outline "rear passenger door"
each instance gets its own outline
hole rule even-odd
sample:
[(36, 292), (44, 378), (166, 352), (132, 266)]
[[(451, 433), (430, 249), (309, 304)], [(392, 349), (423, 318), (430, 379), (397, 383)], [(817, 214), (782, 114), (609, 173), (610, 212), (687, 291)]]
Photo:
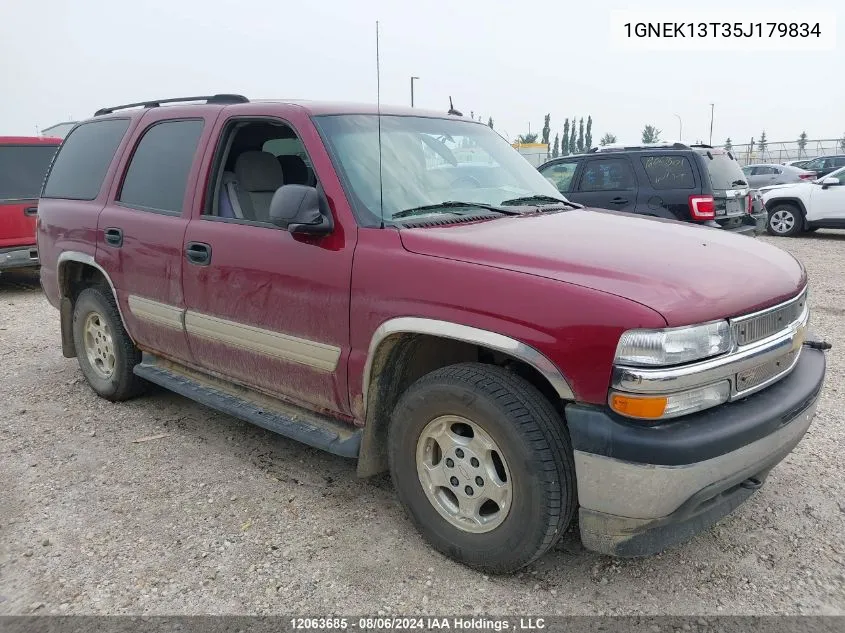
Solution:
[(635, 174), (628, 156), (614, 156), (610, 157), (591, 158), (585, 159), (584, 166), (579, 175), (577, 184), (570, 199), (586, 206), (621, 211), (631, 212), (635, 209), (637, 194), (637, 183)]
[(639, 168), (643, 171), (645, 184), (640, 188), (638, 202), (638, 211), (644, 214), (688, 221), (690, 217), (689, 206), (689, 196), (701, 193), (702, 184), (695, 171), (688, 155), (666, 153), (662, 153), (652, 155), (646, 154), (639, 157)]
[(183, 326), (185, 304), (181, 283), (183, 237), (188, 222), (187, 211), (192, 201), (200, 148), (204, 147), (218, 109), (191, 105), (191, 118), (174, 118), (165, 107), (152, 110), (145, 114), (136, 128), (124, 154), (107, 203), (98, 220), (96, 260), (111, 277), (129, 330), (137, 344), (162, 356), (185, 362), (192, 360)]

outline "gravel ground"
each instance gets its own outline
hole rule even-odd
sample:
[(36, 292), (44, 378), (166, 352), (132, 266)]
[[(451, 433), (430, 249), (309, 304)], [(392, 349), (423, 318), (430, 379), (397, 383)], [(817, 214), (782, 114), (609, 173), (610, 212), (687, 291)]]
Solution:
[(75, 361), (60, 356), (57, 312), (49, 305), (32, 277), (5, 275), (0, 282), (0, 613), (173, 614), (329, 614), (423, 613), (552, 614), (845, 614), (845, 487), (842, 452), (845, 416), (835, 397), (845, 393), (845, 277), (842, 273), (845, 233), (822, 232), (800, 239), (763, 238), (796, 254), (808, 268), (811, 280), (812, 327), (833, 343), (826, 386), (814, 424), (801, 444), (772, 474), (762, 490), (731, 516), (685, 545), (649, 559), (615, 560), (585, 551), (573, 533), (524, 573), (508, 577), (485, 577), (438, 555), (419, 537), (399, 507), (388, 479), (356, 480), (352, 462), (313, 450), (160, 390), (128, 403), (112, 404), (97, 398), (85, 384)]

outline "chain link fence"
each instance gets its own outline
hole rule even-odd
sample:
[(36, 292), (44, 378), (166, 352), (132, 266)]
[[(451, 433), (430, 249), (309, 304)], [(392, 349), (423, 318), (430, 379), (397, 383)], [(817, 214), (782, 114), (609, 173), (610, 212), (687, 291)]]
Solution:
[(817, 140), (767, 142), (765, 148), (761, 149), (758, 143), (737, 144), (733, 145), (731, 151), (740, 163), (744, 165), (758, 163), (774, 163), (781, 164), (793, 160), (810, 159), (820, 156), (839, 154), (845, 154), (845, 138), (840, 139), (815, 139)]

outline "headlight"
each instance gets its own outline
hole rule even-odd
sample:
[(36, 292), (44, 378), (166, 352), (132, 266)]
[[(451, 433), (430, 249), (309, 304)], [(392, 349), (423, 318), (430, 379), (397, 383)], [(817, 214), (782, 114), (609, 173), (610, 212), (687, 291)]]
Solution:
[(730, 351), (732, 344), (731, 330), (727, 321), (717, 321), (704, 325), (656, 330), (630, 330), (622, 334), (617, 347), (615, 363), (623, 365), (642, 366), (669, 366), (682, 364), (715, 356)]

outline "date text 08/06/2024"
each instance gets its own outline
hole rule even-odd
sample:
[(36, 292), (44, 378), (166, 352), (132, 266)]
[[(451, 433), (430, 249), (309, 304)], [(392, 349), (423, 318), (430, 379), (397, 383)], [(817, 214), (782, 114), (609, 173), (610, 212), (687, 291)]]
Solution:
[(380, 617), (351, 618), (337, 617), (299, 617), (290, 619), (292, 630), (309, 631), (321, 631), (358, 629), (359, 630), (395, 630), (400, 631), (423, 630), (491, 631), (496, 632), (510, 630), (542, 630), (546, 628), (545, 618), (520, 617), (516, 618), (448, 617)]

